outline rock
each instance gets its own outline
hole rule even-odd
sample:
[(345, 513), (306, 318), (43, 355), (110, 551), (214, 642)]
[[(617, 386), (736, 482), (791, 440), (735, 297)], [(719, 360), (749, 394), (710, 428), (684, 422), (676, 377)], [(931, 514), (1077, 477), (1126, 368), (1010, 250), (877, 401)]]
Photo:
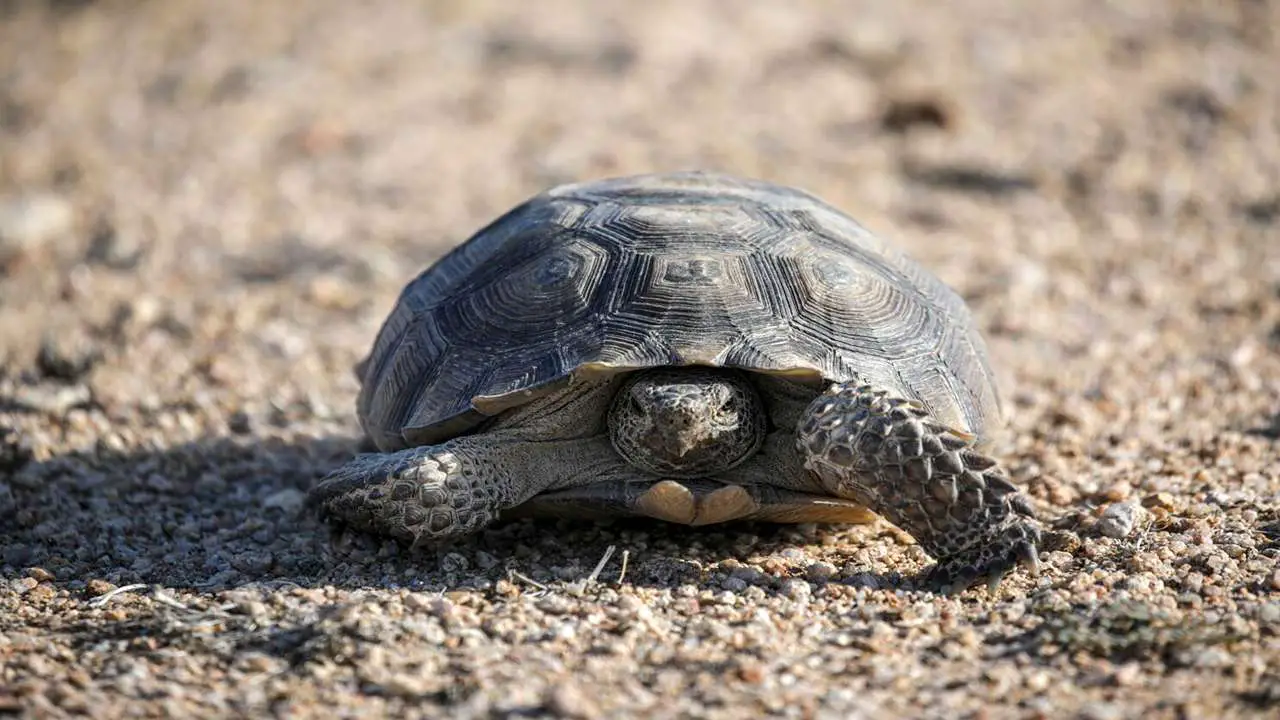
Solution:
[(445, 554), (440, 561), (440, 569), (445, 572), (450, 573), (459, 573), (466, 572), (470, 567), (470, 563), (466, 557), (459, 553), (453, 552)]
[(33, 459), (33, 450), (28, 439), (15, 429), (7, 427), (0, 427), (0, 472), (16, 472), (28, 464)]
[(243, 573), (250, 575), (260, 575), (270, 570), (275, 563), (274, 554), (268, 551), (249, 551), (233, 555), (230, 561), (232, 566)]
[(88, 594), (93, 597), (102, 596), (116, 589), (116, 585), (108, 581), (98, 578), (93, 578), (87, 581), (85, 588)]
[(71, 231), (74, 219), (73, 206), (65, 198), (51, 193), (35, 193), (15, 196), (0, 197), (0, 259), (33, 251), (42, 245), (65, 235)]
[(1096, 523), (1097, 532), (1106, 537), (1121, 539), (1128, 536), (1134, 529), (1142, 510), (1139, 504), (1134, 502), (1120, 502), (1109, 505)]
[(68, 382), (76, 382), (85, 376), (104, 356), (93, 341), (82, 333), (68, 333), (70, 334), (46, 335), (42, 340), (36, 359), (36, 368), (44, 378)]
[(1088, 720), (1119, 720), (1125, 716), (1125, 713), (1120, 710), (1116, 705), (1104, 702), (1092, 702), (1081, 708), (1079, 716)]
[(18, 595), (23, 595), (37, 587), (40, 582), (34, 578), (28, 577), (19, 578), (9, 581), (9, 586), (11, 591)]
[(228, 419), (228, 429), (233, 433), (239, 435), (246, 435), (252, 433), (254, 428), (253, 417), (243, 410), (237, 410)]
[(93, 397), (90, 388), (82, 384), (68, 385), (44, 383), (20, 388), (14, 393), (14, 399), (19, 405), (32, 410), (44, 412), (54, 415), (63, 415), (70, 409), (87, 405)]
[(830, 579), (836, 575), (838, 571), (834, 564), (824, 561), (816, 561), (808, 566), (806, 570), (806, 578), (811, 582), (824, 582)]
[(145, 253), (145, 248), (131, 236), (122, 236), (115, 227), (105, 221), (100, 223), (94, 231), (85, 255), (85, 261), (91, 264), (100, 265), (115, 270), (134, 270)]
[(264, 508), (273, 508), (282, 510), (288, 513), (294, 512), (301, 508), (305, 500), (305, 494), (301, 491), (295, 488), (284, 488), (268, 496), (263, 501)]
[(809, 583), (802, 579), (796, 578), (788, 578), (781, 583), (780, 591), (783, 596), (796, 601), (804, 601), (809, 599), (812, 589)]

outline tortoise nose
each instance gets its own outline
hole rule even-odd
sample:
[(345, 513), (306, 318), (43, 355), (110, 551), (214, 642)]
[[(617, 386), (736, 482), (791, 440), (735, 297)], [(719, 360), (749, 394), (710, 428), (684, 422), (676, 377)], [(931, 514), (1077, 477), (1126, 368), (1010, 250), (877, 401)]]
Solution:
[(674, 429), (683, 429), (688, 427), (694, 423), (698, 418), (700, 414), (700, 408), (692, 403), (680, 403), (670, 407), (663, 414), (662, 421), (670, 427)]
[(698, 444), (699, 440), (696, 433), (690, 431), (696, 427), (699, 416), (699, 410), (691, 404), (682, 403), (667, 408), (658, 419), (658, 426), (663, 437), (663, 443), (669, 452), (676, 457), (681, 458), (688, 454)]

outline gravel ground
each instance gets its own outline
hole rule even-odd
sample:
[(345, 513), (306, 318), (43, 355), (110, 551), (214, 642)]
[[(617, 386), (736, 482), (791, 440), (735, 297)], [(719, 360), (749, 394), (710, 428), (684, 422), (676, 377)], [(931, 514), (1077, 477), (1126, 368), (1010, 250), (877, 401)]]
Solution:
[[(1280, 2), (1101, 0), (733, 3), (705, 1), (507, 3), (503, 2), (0, 1), (0, 712), (22, 715), (618, 717), (1277, 717), (1280, 689)], [(329, 528), (299, 508), (307, 487), (356, 448), (352, 365), (363, 355), (401, 286), (425, 264), (523, 197), (560, 181), (694, 166), (768, 178), (814, 190), (905, 247), (968, 298), (987, 335), (1012, 416), (996, 447), (1049, 526), (1041, 575), (1014, 574), (998, 589), (941, 598), (918, 582), (929, 559), (890, 525), (687, 528), (648, 523), (511, 522), (447, 547), (410, 549)]]

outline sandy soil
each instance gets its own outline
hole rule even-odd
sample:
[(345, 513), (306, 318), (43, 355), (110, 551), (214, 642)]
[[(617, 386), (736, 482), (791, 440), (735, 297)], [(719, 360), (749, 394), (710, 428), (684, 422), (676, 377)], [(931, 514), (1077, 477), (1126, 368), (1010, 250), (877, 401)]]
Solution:
[[(1280, 2), (1166, 0), (1002, 2), (539, 2), (327, 2), (8, 1), (0, 5), (0, 713), (27, 715), (261, 715), (827, 717), (1276, 717), (1280, 696)], [(917, 582), (929, 560), (892, 526), (667, 528), (656, 523), (509, 523), (448, 547), (414, 550), (329, 528), (298, 509), (307, 487), (355, 449), (353, 364), (361, 357), (403, 283), (453, 244), (524, 196), (563, 180), (694, 166), (768, 178), (813, 190), (905, 247), (968, 298), (988, 337), (1011, 413), (997, 448), (1050, 527), (1040, 577), (1017, 573), (996, 591), (939, 598)]]

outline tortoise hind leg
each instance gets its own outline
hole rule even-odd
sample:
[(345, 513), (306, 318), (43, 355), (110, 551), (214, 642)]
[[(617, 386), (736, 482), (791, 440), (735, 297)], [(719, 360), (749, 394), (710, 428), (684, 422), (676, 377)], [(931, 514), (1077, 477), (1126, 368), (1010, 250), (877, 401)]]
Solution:
[(1027, 498), (1018, 492), (994, 459), (975, 450), (973, 436), (937, 423), (919, 404), (892, 397), (869, 386), (849, 383), (835, 385), (811, 404), (799, 424), (797, 440), (807, 468), (814, 471), (832, 493), (858, 501), (912, 535), (938, 564), (931, 572), (930, 582), (949, 591), (963, 590), (984, 579), (992, 589), (1015, 565), (1022, 564), (1037, 572), (1040, 531)]
[(607, 435), (575, 440), (536, 442), (501, 433), (455, 439), (438, 445), (406, 449), (398, 452), (361, 454), (328, 475), (309, 492), (308, 505), (359, 530), (413, 542), (445, 538), (474, 532), (492, 523), (503, 510), (516, 506), (545, 490), (595, 482), (611, 457)]

